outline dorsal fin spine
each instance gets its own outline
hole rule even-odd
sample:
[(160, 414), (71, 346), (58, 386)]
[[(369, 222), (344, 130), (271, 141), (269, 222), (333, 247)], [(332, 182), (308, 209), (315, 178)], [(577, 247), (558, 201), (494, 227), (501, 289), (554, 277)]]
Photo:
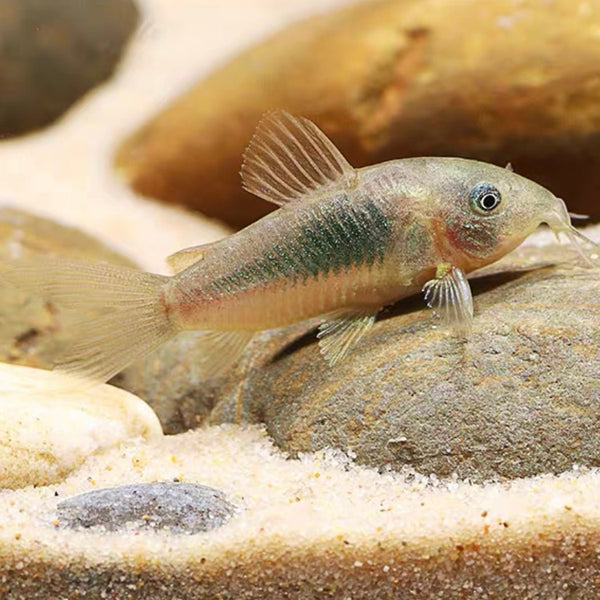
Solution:
[[(275, 173), (270, 170), (268, 175), (290, 191), (291, 193), (296, 194), (301, 194), (302, 192), (286, 181), (281, 178)], [(268, 149), (263, 150), (270, 155), (282, 168), (285, 168), (285, 165), (273, 151), (267, 148)], [(267, 164), (262, 158), (258, 157), (255, 160), (261, 164), (265, 169), (269, 169)]]
[[(279, 146), (292, 163), (305, 178), (304, 185), (310, 185), (311, 180), (310, 175), (301, 165), (295, 158), (286, 146), (286, 145), (272, 135), (269, 135), (270, 139)], [(285, 168), (285, 163), (280, 159), (276, 155), (272, 150), (268, 149), (270, 155), (277, 159), (278, 164)], [(302, 189), (297, 189), (291, 183), (287, 186), (294, 189), (297, 193), (302, 194)]]
[[(275, 125), (290, 141), (295, 147), (299, 149), (301, 153), (314, 170), (314, 175), (312, 176), (302, 168), (300, 164), (292, 157), (295, 163), (299, 166), (306, 176), (309, 182), (316, 177), (322, 185), (326, 183), (326, 180), (320, 171), (317, 165), (306, 151), (302, 144), (284, 128), (280, 123), (276, 123)], [(311, 140), (306, 136), (304, 137), (315, 147)], [(286, 148), (286, 152), (290, 152)]]
[[(287, 155), (292, 163), (304, 177), (306, 185), (310, 185), (311, 179), (311, 175), (304, 168), (301, 164), (293, 155), (285, 144), (271, 134), (268, 134), (268, 137), (281, 148), (283, 152)], [(287, 136), (290, 140), (301, 152), (306, 158), (310, 159), (300, 144), (291, 136), (277, 124), (276, 126), (281, 130), (283, 134)], [(277, 161), (284, 166), (281, 160)]]
[(336, 165), (340, 172), (344, 173), (347, 169), (346, 165), (340, 163), (336, 156), (337, 148), (334, 147), (335, 152), (332, 152), (331, 147), (333, 145), (329, 139), (323, 136), (320, 136), (321, 133), (314, 123), (306, 119), (301, 119), (322, 143), (323, 148), (319, 149), (313, 137), (308, 137), (309, 141), (317, 151), (325, 149), (329, 154), (330, 166), (333, 162), (334, 168)]

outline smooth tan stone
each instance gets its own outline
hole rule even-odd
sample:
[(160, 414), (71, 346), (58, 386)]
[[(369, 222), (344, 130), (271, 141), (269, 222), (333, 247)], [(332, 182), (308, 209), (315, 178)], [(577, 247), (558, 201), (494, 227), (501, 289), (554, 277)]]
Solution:
[[(303, 323), (292, 329), (263, 333), (220, 387), (220, 399), (210, 416), (211, 423), (234, 422), (264, 423), (275, 444), (293, 456), (332, 447), (351, 455), (357, 462), (381, 469), (403, 470), (408, 467), (427, 475), (484, 481), (496, 478), (515, 478), (568, 471), (574, 463), (594, 467), (600, 464), (600, 268), (583, 268), (571, 248), (547, 242), (550, 236), (542, 233), (529, 241), (544, 244), (525, 246), (471, 279), (475, 310), (473, 330), (466, 341), (437, 325), (421, 296), (406, 299), (383, 311), (372, 329), (344, 359), (331, 368), (320, 356), (313, 325)], [(600, 227), (589, 232), (598, 237)]]
[(162, 435), (160, 423), (150, 407), (138, 397), (112, 386), (103, 385), (84, 391), (73, 388), (73, 381), (57, 373), (20, 366), (0, 364), (0, 488), (17, 488), (29, 485), (45, 485), (63, 480), (68, 474), (80, 466), (89, 456), (135, 438), (158, 440)]

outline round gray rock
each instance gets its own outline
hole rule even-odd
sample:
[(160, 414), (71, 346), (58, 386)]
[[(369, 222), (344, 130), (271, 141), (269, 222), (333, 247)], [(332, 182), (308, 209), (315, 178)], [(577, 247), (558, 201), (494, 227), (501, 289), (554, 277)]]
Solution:
[(137, 527), (157, 530), (166, 529), (171, 533), (190, 534), (211, 530), (224, 524), (234, 514), (234, 507), (219, 490), (199, 484), (166, 482), (127, 485), (88, 492), (66, 499), (58, 504), (57, 515), (60, 526), (72, 528), (102, 527), (111, 531), (121, 530), (132, 524)]

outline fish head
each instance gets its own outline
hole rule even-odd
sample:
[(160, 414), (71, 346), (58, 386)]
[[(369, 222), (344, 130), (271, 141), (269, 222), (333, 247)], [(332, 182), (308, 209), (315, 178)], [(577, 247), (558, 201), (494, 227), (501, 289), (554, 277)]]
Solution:
[(470, 270), (494, 262), (522, 243), (541, 224), (547, 224), (556, 235), (563, 232), (588, 266), (594, 266), (591, 256), (585, 249), (585, 245), (596, 247), (594, 243), (574, 228), (564, 202), (542, 186), (505, 168), (481, 162), (463, 159), (439, 159), (446, 162), (437, 168), (438, 178), (439, 217), (447, 240), (453, 251), (461, 255), (462, 262)]

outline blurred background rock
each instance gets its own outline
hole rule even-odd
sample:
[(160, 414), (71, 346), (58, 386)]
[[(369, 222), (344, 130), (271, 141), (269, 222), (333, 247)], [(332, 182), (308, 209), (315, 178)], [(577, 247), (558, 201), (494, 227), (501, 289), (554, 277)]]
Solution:
[(132, 0), (107, 0), (87, 2), (74, 2), (70, 0), (0, 0), (0, 137), (26, 133), (51, 123), (91, 88), (106, 80), (113, 72), (128, 40), (135, 29), (138, 21), (138, 11)]
[(571, 210), (590, 214), (600, 220), (600, 206), (596, 200), (600, 186), (600, 1), (482, 0), (381, 0), (359, 3), (296, 23), (242, 52), (198, 82), (134, 134), (118, 149), (116, 167), (137, 191), (168, 201), (185, 204), (240, 228), (274, 208), (242, 191), (239, 184), (240, 158), (258, 120), (266, 110), (282, 108), (310, 118), (323, 128), (356, 167), (407, 156), (464, 156), (503, 165), (511, 161), (518, 172), (537, 181), (567, 200)]

